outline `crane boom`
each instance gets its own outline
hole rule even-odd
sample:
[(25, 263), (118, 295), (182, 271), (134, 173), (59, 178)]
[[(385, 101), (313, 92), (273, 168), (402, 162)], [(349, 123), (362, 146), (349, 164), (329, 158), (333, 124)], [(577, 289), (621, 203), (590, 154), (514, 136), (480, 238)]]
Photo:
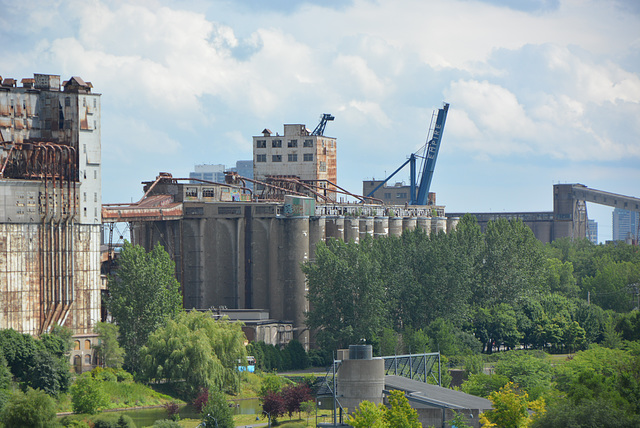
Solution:
[(324, 131), (327, 123), (327, 121), (332, 121), (336, 118), (330, 114), (323, 114), (320, 121), (320, 122), (316, 127), (312, 133), (312, 135), (317, 136), (319, 136), (324, 135)]
[(431, 138), (428, 142), (425, 157), (424, 168), (422, 172), (418, 189), (418, 193), (414, 203), (417, 205), (427, 205), (428, 201), (428, 195), (435, 167), (444, 128), (448, 111), (449, 104), (445, 102), (443, 108), (439, 109), (436, 121)]

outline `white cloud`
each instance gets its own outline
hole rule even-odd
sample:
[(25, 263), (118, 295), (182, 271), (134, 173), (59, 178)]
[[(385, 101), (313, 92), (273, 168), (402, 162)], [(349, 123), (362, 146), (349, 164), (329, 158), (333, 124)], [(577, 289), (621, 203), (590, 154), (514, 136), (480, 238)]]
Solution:
[[(152, 171), (178, 166), (183, 169), (197, 162), (228, 163), (251, 154), (250, 137), (265, 126), (280, 130), (283, 123), (307, 123), (311, 129), (319, 113), (332, 112), (337, 116), (329, 131), (339, 140), (339, 179), (350, 183), (397, 168), (424, 140), (430, 109), (444, 99), (452, 103), (436, 175), (456, 172), (448, 177), (452, 187), (458, 179), (481, 195), (483, 188), (500, 188), (500, 174), (514, 174), (526, 168), (499, 169), (504, 165), (553, 163), (558, 172), (568, 165), (586, 176), (578, 181), (589, 182), (592, 162), (603, 162), (595, 181), (623, 185), (619, 164), (640, 162), (640, 15), (629, 14), (602, 0), (559, 0), (559, 7), (531, 13), (471, 0), (405, 0), (356, 0), (339, 8), (310, 5), (281, 11), (268, 5), (256, 10), (227, 1), (115, 0), (31, 1), (0, 5), (0, 73), (5, 77), (29, 77), (33, 72), (58, 73), (65, 79), (75, 74), (93, 82), (95, 91), (102, 94), (106, 178), (119, 158), (138, 164), (153, 164)], [(546, 185), (553, 179), (579, 179), (572, 173), (564, 177), (538, 176)], [(491, 175), (472, 170), (492, 164)], [(105, 190), (115, 200), (123, 188)], [(458, 195), (452, 190), (443, 201), (455, 201)], [(137, 175), (131, 186), (139, 193)]]

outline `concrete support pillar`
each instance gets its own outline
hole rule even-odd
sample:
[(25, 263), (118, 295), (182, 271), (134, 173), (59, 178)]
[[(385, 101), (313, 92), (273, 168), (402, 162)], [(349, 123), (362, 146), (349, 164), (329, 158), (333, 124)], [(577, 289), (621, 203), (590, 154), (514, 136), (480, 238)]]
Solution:
[(359, 241), (359, 219), (355, 218), (344, 218), (344, 226), (345, 242), (349, 242), (352, 241), (358, 243)]
[(417, 226), (417, 219), (414, 217), (404, 217), (402, 221), (402, 227), (403, 231), (408, 230), (414, 230)]
[(402, 218), (398, 217), (392, 217), (388, 219), (389, 225), (389, 236), (393, 236), (400, 237), (402, 233)]
[(360, 240), (364, 239), (366, 235), (373, 237), (374, 235), (374, 217), (361, 217), (359, 220), (359, 234)]
[(384, 237), (388, 236), (389, 222), (389, 217), (375, 217), (374, 222), (374, 238)]

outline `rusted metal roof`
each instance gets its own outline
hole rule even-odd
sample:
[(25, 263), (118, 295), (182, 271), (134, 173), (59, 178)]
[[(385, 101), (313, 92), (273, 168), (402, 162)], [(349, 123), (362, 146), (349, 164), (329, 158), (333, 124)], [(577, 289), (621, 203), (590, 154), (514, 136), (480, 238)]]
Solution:
[(120, 222), (143, 221), (175, 220), (183, 217), (183, 204), (179, 202), (174, 202), (173, 196), (169, 195), (154, 195), (145, 198), (137, 203), (126, 205), (115, 205), (105, 204), (102, 208), (102, 216), (103, 222)]

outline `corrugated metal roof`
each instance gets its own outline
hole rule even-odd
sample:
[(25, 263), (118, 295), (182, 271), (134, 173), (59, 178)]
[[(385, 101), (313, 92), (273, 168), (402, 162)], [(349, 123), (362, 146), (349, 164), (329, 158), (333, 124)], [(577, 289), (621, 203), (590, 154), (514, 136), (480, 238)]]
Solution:
[(484, 398), (475, 396), (458, 391), (398, 376), (385, 376), (385, 390), (403, 390), (409, 400), (433, 407), (455, 409), (473, 409), (486, 410), (492, 408), (491, 402)]

